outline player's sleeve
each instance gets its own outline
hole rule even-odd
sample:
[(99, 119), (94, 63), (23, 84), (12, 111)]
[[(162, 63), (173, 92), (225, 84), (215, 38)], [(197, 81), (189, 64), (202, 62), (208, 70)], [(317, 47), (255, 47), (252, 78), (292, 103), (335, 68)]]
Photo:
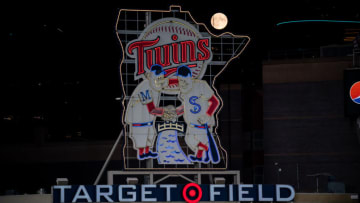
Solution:
[(164, 111), (164, 109), (159, 107), (156, 107), (153, 101), (149, 102), (151, 103), (146, 104), (148, 110), (150, 114), (154, 115), (159, 116), (163, 115)]
[(176, 108), (176, 114), (179, 116), (184, 114), (184, 105), (182, 105)]
[(202, 85), (202, 93), (205, 99), (209, 102), (209, 106), (206, 112), (206, 113), (208, 116), (212, 116), (215, 112), (219, 106), (220, 105), (220, 101), (218, 99), (215, 95), (214, 92), (206, 82), (203, 82)]
[(208, 101), (210, 104), (207, 110), (206, 114), (210, 116), (212, 116), (215, 112), (218, 107), (219, 107), (220, 103), (218, 99), (215, 95), (212, 95), (212, 96)]
[(145, 90), (139, 91), (138, 96), (139, 99), (141, 103), (147, 107), (149, 113), (153, 115), (159, 116), (163, 115), (164, 110), (161, 108), (156, 107), (153, 101), (153, 96), (152, 91), (147, 88)]

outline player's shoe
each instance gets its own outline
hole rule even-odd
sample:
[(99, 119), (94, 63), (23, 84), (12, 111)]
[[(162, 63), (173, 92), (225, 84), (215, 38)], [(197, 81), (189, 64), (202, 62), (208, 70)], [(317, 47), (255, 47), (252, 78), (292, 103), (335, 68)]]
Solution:
[(144, 155), (146, 156), (144, 157), (149, 158), (157, 158), (158, 157), (158, 153), (150, 151)]
[(200, 158), (198, 158), (194, 155), (189, 155), (189, 159), (193, 162), (202, 162), (202, 157)]
[(209, 164), (210, 160), (209, 151), (205, 151), (205, 157), (203, 161), (203, 163), (207, 164), (208, 162)]
[(143, 160), (147, 158), (146, 154), (141, 154), (143, 155), (138, 155), (138, 159), (141, 160)]

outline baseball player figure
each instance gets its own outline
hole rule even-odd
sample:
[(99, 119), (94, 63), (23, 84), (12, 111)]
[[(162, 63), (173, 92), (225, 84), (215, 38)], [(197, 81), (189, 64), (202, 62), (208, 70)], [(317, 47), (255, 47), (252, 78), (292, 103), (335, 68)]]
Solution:
[(151, 72), (146, 73), (146, 77), (135, 89), (132, 94), (126, 110), (125, 118), (125, 122), (130, 126), (130, 137), (133, 142), (133, 146), (137, 151), (138, 160), (142, 160), (152, 158), (157, 158), (158, 154), (150, 150), (153, 148), (154, 143), (157, 133), (155, 129), (155, 123), (156, 116), (162, 116), (164, 113), (164, 109), (158, 107), (160, 99), (161, 94), (161, 90), (168, 85), (168, 80), (164, 76), (165, 72), (163, 70), (162, 66), (156, 64), (151, 67)]
[[(220, 163), (219, 153), (211, 133), (212, 132), (212, 128), (215, 124), (214, 114), (219, 105), (219, 101), (214, 94), (213, 90), (209, 86), (206, 81), (192, 78), (191, 70), (186, 66), (180, 66), (177, 70), (177, 74), (180, 92), (179, 97), (183, 104), (175, 110), (178, 115), (183, 115), (185, 121), (187, 125), (187, 129), (185, 137), (185, 142), (194, 153), (193, 155), (189, 155), (189, 159), (193, 162), (209, 163), (211, 158), (212, 163)], [(210, 156), (208, 155), (210, 150)]]

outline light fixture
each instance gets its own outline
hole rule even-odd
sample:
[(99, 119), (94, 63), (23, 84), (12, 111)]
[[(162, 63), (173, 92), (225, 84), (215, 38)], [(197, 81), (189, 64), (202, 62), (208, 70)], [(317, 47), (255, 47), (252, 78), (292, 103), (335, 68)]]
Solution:
[(138, 178), (134, 177), (127, 177), (126, 180), (127, 184), (134, 185), (138, 184)]
[(68, 185), (69, 182), (67, 178), (57, 178), (56, 181), (57, 185)]
[(214, 183), (217, 184), (225, 184), (226, 181), (224, 177), (215, 177), (214, 179)]

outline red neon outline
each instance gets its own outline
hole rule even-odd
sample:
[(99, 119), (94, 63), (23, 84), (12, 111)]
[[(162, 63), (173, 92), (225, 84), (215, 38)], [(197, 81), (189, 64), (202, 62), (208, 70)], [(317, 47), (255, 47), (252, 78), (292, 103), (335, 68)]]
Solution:
[(183, 115), (184, 113), (184, 105), (179, 106), (181, 107), (176, 108), (176, 111), (177, 115)]
[(169, 86), (176, 85), (178, 85), (178, 79), (176, 78), (170, 78), (169, 81)]
[(144, 153), (144, 148), (139, 148), (139, 155), (143, 155)]
[(174, 64), (178, 64), (180, 63), (179, 60), (179, 52), (178, 43), (172, 43), (172, 54), (173, 52), (172, 56), (173, 62)]
[(146, 105), (149, 113), (151, 113), (151, 111), (155, 109), (155, 106), (153, 102), (151, 102), (147, 104)]
[[(145, 73), (144, 61), (146, 57), (146, 68), (150, 69), (153, 64), (153, 57), (155, 53), (155, 63), (163, 66), (164, 68), (173, 64), (179, 64), (181, 59), (181, 63), (193, 62), (200, 61), (204, 61), (209, 59), (211, 55), (209, 44), (209, 39), (207, 38), (198, 39), (197, 41), (189, 40), (167, 44), (156, 47), (151, 47), (156, 45), (159, 42), (160, 38), (159, 36), (154, 40), (145, 40), (135, 41), (128, 45), (127, 52), (130, 55), (134, 55), (133, 49), (137, 49), (137, 66), (135, 72), (137, 76), (141, 75)], [(171, 37), (173, 41), (178, 40), (177, 35), (173, 34)], [(170, 59), (170, 45), (172, 49), (171, 51), (172, 53), (172, 62)], [(186, 36), (186, 31), (180, 29), (179, 31), (182, 35), (182, 31)], [(181, 49), (181, 55), (179, 60), (179, 44)], [(148, 46), (150, 49), (145, 50)], [(191, 33), (188, 30), (187, 33)], [(196, 53), (198, 49), (199, 53)], [(163, 49), (163, 52), (160, 50)], [(190, 36), (190, 34), (187, 35)]]
[(130, 44), (129, 45), (127, 50), (130, 55), (133, 55), (133, 49), (138, 49), (137, 52), (138, 68), (137, 66), (136, 74), (139, 75), (143, 74), (145, 72), (144, 69), (144, 48), (153, 46), (159, 42), (160, 38), (161, 37), (158, 37), (154, 40), (149, 40), (137, 41)]
[(147, 67), (149, 70), (152, 66), (153, 64), (154, 66), (153, 59), (153, 50), (151, 49), (145, 51), (146, 53), (147, 63)]
[(174, 41), (178, 40), (178, 36), (175, 34), (174, 33), (171, 37), (172, 40)]
[[(176, 66), (175, 68), (171, 68), (164, 70), (166, 73), (164, 76), (166, 77), (173, 73), (177, 71), (177, 70)], [(169, 80), (169, 84), (170, 86), (170, 82)]]
[(200, 142), (199, 141), (198, 147), (201, 147), (205, 149), (205, 151), (208, 151), (208, 146), (207, 146), (204, 144)]
[(207, 111), (206, 114), (210, 116), (212, 116), (218, 107), (220, 103), (218, 99), (217, 99), (214, 94), (208, 101), (210, 102), (210, 106), (209, 106)]
[[(188, 58), (187, 55), (187, 47), (189, 47), (189, 58), (191, 62), (195, 61), (197, 60), (195, 55), (195, 42), (191, 40), (186, 40), (188, 41), (182, 41), (180, 42), (181, 46), (181, 57), (182, 63), (186, 63)], [(190, 46), (187, 46), (188, 45)]]
[[(155, 55), (156, 59), (155, 60), (156, 64), (158, 64), (164, 67), (170, 66), (171, 65), (170, 60), (170, 45), (166, 44), (167, 45), (163, 45), (158, 47), (153, 48), (155, 49)], [(162, 57), (162, 52), (165, 55)], [(165, 60), (162, 63), (162, 58)], [(161, 50), (162, 49), (165, 51), (161, 52)]]
[[(188, 183), (183, 189), (182, 194), (185, 201), (189, 203), (195, 203), (199, 202), (202, 197), (202, 190), (200, 186), (198, 184), (194, 183)], [(198, 191), (199, 192), (198, 197), (194, 200), (190, 200), (187, 196), (186, 192), (189, 187), (195, 187)]]
[(209, 49), (205, 48), (205, 46), (208, 47), (209, 45), (209, 39), (199, 39), (197, 43), (197, 47), (203, 54), (200, 53), (199, 52), (197, 57), (199, 61), (207, 60), (209, 59), (211, 55), (209, 50), (210, 48)]
[[(155, 59), (155, 64), (158, 64), (165, 68), (169, 66), (181, 63), (196, 62), (204, 61), (210, 59), (210, 47), (205, 47), (209, 45), (209, 39), (200, 39), (196, 42), (191, 40), (176, 42), (155, 47), (151, 47), (145, 50), (146, 46), (147, 48), (150, 42), (152, 42), (152, 46), (156, 45), (159, 40), (159, 36), (156, 40), (151, 41), (147, 40), (134, 42), (130, 44), (127, 50), (129, 54), (133, 54), (133, 49), (138, 49), (138, 52), (143, 51), (142, 53), (138, 53), (137, 56), (138, 66), (136, 71), (138, 76), (145, 73), (144, 61), (146, 57), (146, 68), (149, 69), (153, 65)], [(192, 64), (187, 66), (191, 68), (198, 66), (196, 64)], [(181, 55), (179, 61), (179, 44), (181, 48)], [(199, 51), (196, 56), (197, 49)]]
[(153, 101), (151, 102), (150, 102), (147, 104), (146, 105), (148, 110), (150, 114), (154, 115), (159, 116), (163, 115), (164, 111), (164, 109), (155, 107), (155, 105)]
[(198, 149), (196, 156), (198, 158), (202, 158), (203, 155), (203, 151), (205, 150)]

